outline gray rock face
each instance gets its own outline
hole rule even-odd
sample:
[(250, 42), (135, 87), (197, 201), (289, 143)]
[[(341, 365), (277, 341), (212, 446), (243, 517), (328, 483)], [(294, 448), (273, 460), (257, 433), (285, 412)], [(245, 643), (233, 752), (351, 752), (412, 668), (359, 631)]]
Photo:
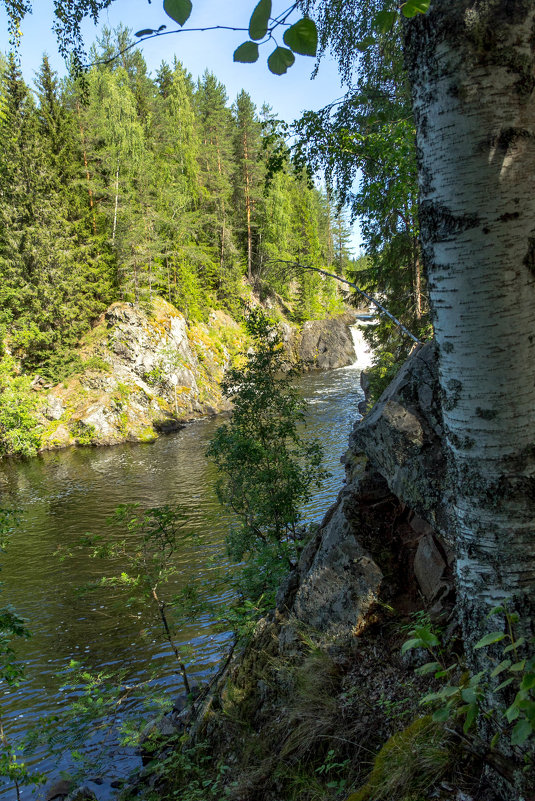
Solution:
[(352, 524), (348, 506), (351, 502), (352, 490), (348, 488), (341, 492), (336, 503), (327, 515), (320, 531), (320, 537), (314, 545), (314, 555), (310, 565), (306, 564), (307, 554), (301, 562), (301, 576), (292, 611), (296, 618), (319, 631), (327, 633), (330, 639), (339, 640), (359, 633), (368, 613), (376, 602), (383, 576), (380, 569), (359, 542)]
[(355, 322), (354, 315), (347, 314), (338, 318), (329, 320), (309, 321), (304, 324), (297, 352), (300, 360), (307, 369), (334, 369), (352, 364), (357, 359), (349, 326)]
[[(127, 441), (152, 441), (158, 434), (178, 430), (186, 420), (228, 409), (229, 403), (221, 394), (220, 383), (229, 355), (223, 343), (217, 341), (219, 329), (240, 329), (235, 322), (222, 313), (214, 313), (210, 328), (202, 324), (188, 328), (182, 313), (161, 298), (154, 298), (151, 315), (129, 303), (118, 302), (111, 305), (81, 346), (82, 359), (89, 365), (85, 371), (54, 387), (47, 397), (43, 413), (46, 432), (43, 438), (43, 449), (59, 448), (74, 444), (111, 444)], [(208, 334), (214, 334), (215, 345)]]
[(151, 380), (154, 373), (167, 380), (171, 374), (180, 374), (177, 378), (180, 385), (198, 391), (193, 371), (184, 365), (180, 365), (180, 360), (191, 366), (196, 361), (189, 346), (185, 319), (180, 315), (170, 315), (158, 325), (150, 325), (145, 314), (131, 304), (113, 304), (105, 314), (105, 319), (110, 331), (109, 348), (122, 362), (126, 362), (139, 378)]
[(54, 421), (59, 420), (65, 411), (65, 408), (63, 404), (60, 399), (50, 395), (47, 399), (47, 404), (44, 410), (44, 415), (48, 420), (52, 420)]
[[(399, 519), (396, 548), (404, 549), (407, 567), (428, 602), (438, 613), (444, 600), (450, 594), (452, 557), (447, 548), (448, 518), (448, 500), (444, 492), (445, 462), (442, 446), (435, 347), (431, 342), (414, 352), (365, 419), (356, 423), (350, 438), (349, 449), (343, 460), (346, 465), (346, 483), (335, 504), (327, 514), (313, 541), (304, 550), (297, 569), (280, 589), (277, 599), (278, 608), (294, 620), (310, 626), (331, 641), (343, 642), (361, 631), (370, 619), (380, 591), (385, 592), (383, 573), (367, 548), (371, 546), (374, 554), (390, 546), (380, 541), (381, 506), (393, 508), (402, 500), (408, 508)], [(295, 627), (291, 623), (282, 628), (280, 639), (282, 649), (291, 650), (295, 645)], [(368, 518), (378, 514), (375, 525), (376, 533), (370, 540)], [(362, 454), (368, 458), (368, 466), (363, 474)]]
[(414, 573), (424, 596), (429, 603), (440, 602), (441, 597), (449, 593), (451, 589), (451, 581), (447, 573), (448, 565), (447, 557), (432, 533), (428, 533), (420, 538), (414, 560)]
[(157, 739), (165, 739), (176, 735), (179, 729), (167, 714), (160, 717), (148, 722), (141, 733), (139, 742), (141, 750), (147, 741)]
[(355, 424), (350, 440), (350, 450), (364, 452), (376, 468), (385, 478), (392, 492), (428, 523), (448, 541), (451, 524), (449, 514), (450, 502), (444, 491), (446, 466), (442, 442), (443, 433), (438, 393), (438, 381), (435, 344), (429, 343), (415, 349), (394, 379), (365, 418)]

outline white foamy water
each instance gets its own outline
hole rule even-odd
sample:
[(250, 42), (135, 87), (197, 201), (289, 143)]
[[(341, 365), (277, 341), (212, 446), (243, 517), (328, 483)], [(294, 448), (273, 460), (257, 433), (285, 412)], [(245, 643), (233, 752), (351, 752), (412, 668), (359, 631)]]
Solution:
[(356, 360), (352, 366), (360, 370), (363, 370), (372, 365), (372, 351), (364, 336), (364, 328), (372, 324), (373, 320), (360, 320), (355, 324), (350, 327), (351, 335), (353, 340), (356, 356)]

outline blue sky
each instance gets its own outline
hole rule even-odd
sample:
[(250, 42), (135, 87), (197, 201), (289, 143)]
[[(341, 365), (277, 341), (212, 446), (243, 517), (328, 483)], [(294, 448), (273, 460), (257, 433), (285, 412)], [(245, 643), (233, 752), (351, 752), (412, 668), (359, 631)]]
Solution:
[[(308, 109), (317, 110), (343, 94), (335, 63), (327, 56), (321, 63), (318, 75), (314, 80), (309, 79), (315, 63), (313, 58), (297, 57), (294, 66), (283, 76), (272, 75), (267, 68), (266, 59), (272, 49), (272, 44), (261, 49), (260, 60), (255, 64), (236, 64), (231, 59), (235, 48), (248, 37), (246, 32), (226, 31), (219, 30), (194, 33), (186, 31), (149, 40), (140, 45), (150, 71), (154, 73), (163, 60), (171, 62), (175, 55), (196, 78), (209, 68), (226, 87), (231, 102), (243, 88), (249, 93), (258, 107), (267, 102), (278, 117), (290, 121)], [(34, 0), (34, 12), (22, 23), (21, 61), (25, 79), (30, 84), (39, 67), (43, 52), (47, 53), (54, 68), (62, 75), (65, 65), (57, 51), (56, 41), (52, 29), (52, 0)], [(164, 13), (161, 0), (115, 0), (109, 9), (103, 13), (97, 28), (89, 21), (84, 24), (84, 40), (88, 48), (104, 25), (113, 28), (121, 23), (135, 31), (145, 28), (157, 29), (163, 23), (170, 31), (179, 27)], [(219, 24), (246, 28), (255, 0), (193, 0), (193, 11), (185, 27), (201, 27)], [(0, 51), (8, 50), (7, 24), (3, 4), (0, 10)], [(273, 17), (288, 6), (287, 0), (273, 0)], [(356, 230), (353, 241), (355, 248), (360, 240)]]

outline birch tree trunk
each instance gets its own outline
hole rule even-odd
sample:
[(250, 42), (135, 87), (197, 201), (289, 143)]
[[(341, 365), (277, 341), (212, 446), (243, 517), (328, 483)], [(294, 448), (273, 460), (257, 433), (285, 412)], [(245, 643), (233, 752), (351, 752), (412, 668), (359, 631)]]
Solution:
[[(439, 355), (440, 383), (458, 542), (457, 582), (465, 641), (470, 648), (488, 628), (497, 629), (497, 619), (485, 619), (492, 606), (506, 598), (520, 615), (519, 629), (532, 635), (535, 606), (535, 157), (534, 50), (535, 2), (522, 0), (513, 3), (502, 0), (436, 0), (427, 14), (406, 22), (406, 54), (413, 90), (419, 156), (421, 236)], [(487, 657), (483, 648), (472, 656), (482, 664)]]

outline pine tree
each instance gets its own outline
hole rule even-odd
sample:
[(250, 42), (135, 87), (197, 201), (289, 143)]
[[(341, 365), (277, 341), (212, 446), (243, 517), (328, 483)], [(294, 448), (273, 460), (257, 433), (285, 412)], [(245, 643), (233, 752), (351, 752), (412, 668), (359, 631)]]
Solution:
[(258, 259), (258, 249), (257, 245), (261, 212), (264, 167), (262, 161), (261, 125), (256, 115), (256, 109), (249, 95), (243, 90), (238, 96), (233, 107), (235, 122), (235, 152), (234, 195), (236, 202), (236, 225), (238, 237), (242, 242), (246, 253), (247, 275), (251, 283), (253, 279), (253, 261)]

